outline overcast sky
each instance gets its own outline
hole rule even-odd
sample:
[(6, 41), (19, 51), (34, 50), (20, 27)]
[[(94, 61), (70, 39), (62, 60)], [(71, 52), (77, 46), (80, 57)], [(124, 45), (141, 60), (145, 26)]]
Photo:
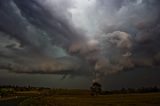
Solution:
[(100, 82), (104, 88), (115, 89), (126, 87), (132, 87), (153, 86), (155, 85), (160, 86), (160, 41), (160, 0), (1, 0), (0, 3), (0, 85), (19, 85), (23, 86), (27, 85), (63, 88), (89, 88), (89, 87), (93, 81)]

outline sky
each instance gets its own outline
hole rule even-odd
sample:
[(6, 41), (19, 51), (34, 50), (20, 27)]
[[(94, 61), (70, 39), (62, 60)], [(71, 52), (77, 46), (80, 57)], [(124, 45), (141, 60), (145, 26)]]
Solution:
[(102, 84), (103, 88), (110, 89), (118, 89), (124, 87), (160, 86), (160, 29), (160, 0), (1, 0), (0, 3), (0, 85), (14, 85), (25, 86), (29, 85), (34, 86), (64, 88), (89, 88), (92, 82), (98, 82)]

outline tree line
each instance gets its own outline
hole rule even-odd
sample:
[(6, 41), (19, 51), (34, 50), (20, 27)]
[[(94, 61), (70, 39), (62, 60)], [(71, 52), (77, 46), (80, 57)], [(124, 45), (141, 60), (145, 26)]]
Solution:
[(123, 88), (119, 90), (113, 90), (107, 91), (109, 90), (102, 91), (101, 86), (102, 85), (97, 82), (94, 82), (90, 88), (91, 92), (91, 95), (96, 96), (96, 95), (100, 95), (115, 94), (120, 94), (135, 93), (145, 93), (156, 92), (160, 92), (160, 88), (159, 88), (156, 86), (152, 87), (148, 87), (134, 88)]
[(121, 94), (134, 93), (149, 93), (156, 92), (160, 92), (160, 88), (156, 86), (152, 87), (148, 87), (134, 88), (123, 88), (119, 90), (112, 90), (108, 91), (108, 90), (102, 92), (102, 94)]
[(101, 89), (101, 85), (98, 83), (93, 83), (93, 84), (90, 88), (90, 90), (72, 89), (61, 89), (53, 88), (39, 87), (23, 86), (24, 87), (14, 86), (10, 86), (12, 85), (6, 86), (0, 86), (0, 97), (8, 96), (12, 94), (14, 94), (19, 91), (38, 91), (42, 93), (43, 92), (47, 95), (76, 95), (82, 94), (87, 95), (85, 94), (90, 94), (94, 96), (99, 95), (118, 94), (122, 94), (137, 93), (145, 93), (156, 92), (160, 92), (160, 88), (156, 86), (152, 87), (148, 87), (134, 88), (123, 88), (119, 90), (103, 90)]

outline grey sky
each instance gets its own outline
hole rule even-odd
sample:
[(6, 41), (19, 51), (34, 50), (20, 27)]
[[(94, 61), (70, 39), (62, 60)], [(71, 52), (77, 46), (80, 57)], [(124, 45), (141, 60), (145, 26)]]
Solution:
[[(0, 3), (0, 75), (0, 84), (12, 84), (25, 85), (29, 84), (37, 86), (52, 86), (56, 87), (83, 88), (87, 88), (92, 81), (98, 81), (108, 88), (120, 88), (122, 85), (130, 87), (133, 83), (133, 87), (152, 85), (154, 81), (155, 85), (159, 85), (159, 78), (157, 78), (160, 68), (160, 30), (159, 32), (160, 24), (160, 0), (22, 0), (1, 0)], [(146, 77), (147, 78), (142, 80), (141, 77)], [(131, 78), (135, 77), (135, 82)], [(141, 79), (143, 83), (139, 83)], [(124, 79), (124, 82), (120, 81)], [(112, 79), (117, 78), (119, 79)]]

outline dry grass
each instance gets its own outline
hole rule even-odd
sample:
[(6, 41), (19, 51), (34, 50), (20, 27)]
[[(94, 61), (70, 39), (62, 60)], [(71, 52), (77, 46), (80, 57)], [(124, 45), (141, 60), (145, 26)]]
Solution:
[(28, 99), (21, 103), (21, 106), (160, 106), (160, 93), (149, 93), (145, 94), (120, 94), (106, 95), (98, 96), (94, 97), (89, 95), (60, 95), (44, 96), (32, 98)]

